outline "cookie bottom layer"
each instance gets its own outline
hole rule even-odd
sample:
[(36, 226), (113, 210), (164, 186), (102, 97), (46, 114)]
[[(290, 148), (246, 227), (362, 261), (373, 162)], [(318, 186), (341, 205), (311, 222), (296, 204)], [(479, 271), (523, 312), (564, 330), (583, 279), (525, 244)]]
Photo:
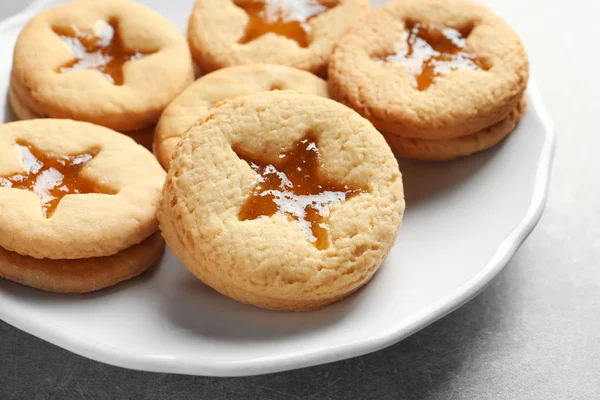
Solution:
[[(24, 120), (44, 118), (44, 116), (38, 114), (33, 110), (27, 106), (25, 102), (20, 99), (17, 93), (11, 85), (8, 94), (10, 104), (16, 117), (20, 120)], [(152, 126), (133, 131), (123, 132), (122, 133), (130, 137), (139, 144), (152, 151), (152, 145), (155, 126), (153, 124)]]
[(31, 257), (23, 256), (0, 247), (0, 277), (28, 286), (46, 291), (60, 293), (84, 293), (103, 289), (134, 277), (142, 273), (157, 261), (161, 256), (165, 247), (165, 243), (159, 231), (138, 244), (111, 256), (82, 259), (61, 260), (38, 259)]
[(470, 135), (444, 140), (423, 139), (409, 138), (387, 133), (382, 133), (395, 154), (401, 157), (406, 158), (429, 161), (446, 161), (473, 154), (490, 148), (498, 144), (514, 130), (524, 113), (527, 106), (527, 101), (524, 95), (514, 110), (506, 117), (500, 121), (481, 131)]

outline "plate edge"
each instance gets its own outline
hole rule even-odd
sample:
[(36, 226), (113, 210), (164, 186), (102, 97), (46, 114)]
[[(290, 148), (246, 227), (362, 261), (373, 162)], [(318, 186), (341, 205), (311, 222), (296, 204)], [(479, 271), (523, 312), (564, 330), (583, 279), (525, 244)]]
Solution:
[[(124, 353), (119, 349), (108, 348), (91, 340), (83, 340), (63, 327), (54, 327), (54, 331), (47, 329), (41, 329), (32, 321), (21, 320), (17, 315), (10, 315), (0, 307), (0, 319), (17, 328), (76, 354), (101, 362), (125, 368), (154, 372), (212, 376), (246, 376), (272, 373), (324, 364), (363, 355), (382, 349), (398, 342), (440, 319), (469, 301), (486, 288), (509, 261), (536, 226), (543, 213), (548, 194), (552, 163), (556, 145), (556, 132), (533, 76), (529, 82), (527, 94), (544, 127), (545, 138), (540, 154), (533, 193), (529, 206), (523, 218), (519, 223), (500, 244), (491, 259), (481, 271), (453, 292), (417, 314), (402, 328), (397, 329), (391, 328), (365, 340), (322, 350), (317, 349), (309, 353), (299, 352), (288, 355), (241, 362), (234, 362), (205, 364), (184, 362), (168, 356), (154, 355), (141, 357), (132, 353)], [(27, 19), (45, 5), (46, 0), (36, 0), (20, 12), (0, 21), (0, 35), (6, 29)], [(62, 334), (56, 334), (57, 330), (62, 330)]]

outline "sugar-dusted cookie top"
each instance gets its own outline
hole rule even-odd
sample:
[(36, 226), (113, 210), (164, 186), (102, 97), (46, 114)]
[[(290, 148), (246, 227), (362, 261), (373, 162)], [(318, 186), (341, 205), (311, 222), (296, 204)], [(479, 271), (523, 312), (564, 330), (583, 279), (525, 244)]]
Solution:
[(131, 131), (144, 128), (155, 123), (165, 106), (194, 79), (190, 53), (184, 38), (175, 26), (157, 13), (142, 5), (124, 0), (81, 0), (55, 7), (36, 16), (23, 29), (15, 45), (11, 87), (23, 105), (41, 117), (68, 118), (95, 123), (120, 131)]
[(100, 126), (69, 120), (40, 119), (0, 125), (0, 248), (37, 258), (66, 259), (109, 256), (140, 242), (157, 230), (156, 207), (165, 174), (151, 153), (126, 136)]
[(329, 88), (331, 97), (348, 105), (370, 120), (379, 130), (400, 136), (427, 139), (443, 139), (472, 134), (488, 127), (504, 118), (517, 107), (528, 82), (528, 61), (526, 52), (518, 36), (508, 24), (485, 7), (471, 0), (404, 0), (388, 3), (376, 9), (351, 28), (336, 45), (329, 66)]

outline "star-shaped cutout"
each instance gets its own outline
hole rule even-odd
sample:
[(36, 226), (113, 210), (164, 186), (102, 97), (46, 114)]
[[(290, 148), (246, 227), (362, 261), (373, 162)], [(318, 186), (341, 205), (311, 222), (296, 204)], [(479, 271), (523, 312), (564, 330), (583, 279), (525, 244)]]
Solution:
[(234, 3), (239, 7), (245, 10), (249, 18), (244, 34), (239, 41), (240, 44), (246, 44), (268, 33), (272, 33), (280, 35), (296, 41), (300, 47), (306, 48), (309, 44), (309, 36), (311, 28), (308, 22), (310, 19), (322, 13), (335, 6), (335, 4), (324, 4), (317, 0), (234, 0)]
[(15, 150), (19, 156), (24, 169), (24, 172), (0, 178), (0, 187), (29, 190), (39, 195), (43, 217), (50, 218), (56, 209), (60, 201), (66, 196), (72, 194), (100, 193), (105, 194), (115, 194), (115, 192), (103, 187), (90, 179), (80, 174), (81, 170), (98, 154), (99, 149), (93, 149), (77, 155), (53, 155), (47, 154), (26, 143), (16, 143)]
[(73, 53), (74, 59), (56, 70), (60, 73), (66, 73), (74, 70), (87, 69), (93, 69), (99, 71), (111, 83), (118, 86), (123, 85), (124, 81), (123, 67), (127, 62), (139, 59), (147, 55), (137, 50), (132, 51), (126, 48), (120, 35), (117, 24), (113, 22), (97, 21), (93, 33), (80, 30), (75, 26), (64, 28), (56, 27), (52, 29), (60, 37)]
[(277, 214), (284, 214), (297, 222), (308, 238), (317, 248), (323, 249), (329, 246), (328, 235), (329, 227), (328, 220), (330, 207), (334, 204), (346, 200), (363, 192), (360, 188), (351, 188), (328, 179), (318, 172), (322, 165), (318, 148), (314, 139), (306, 138), (294, 144), (291, 150), (278, 156), (278, 162), (274, 164), (250, 157), (236, 150), (237, 155), (248, 163), (256, 175), (256, 185), (242, 207), (239, 214), (240, 220), (252, 220), (263, 216), (267, 217)]
[(419, 91), (424, 91), (440, 77), (458, 69), (473, 70), (483, 69), (481, 64), (475, 55), (466, 49), (466, 40), (471, 33), (472, 27), (462, 29), (446, 28), (440, 29), (434, 26), (408, 21), (405, 26), (406, 30), (403, 40), (398, 46), (398, 50), (391, 54), (374, 59), (377, 61), (399, 63), (405, 65), (409, 72), (413, 76), (415, 85)]

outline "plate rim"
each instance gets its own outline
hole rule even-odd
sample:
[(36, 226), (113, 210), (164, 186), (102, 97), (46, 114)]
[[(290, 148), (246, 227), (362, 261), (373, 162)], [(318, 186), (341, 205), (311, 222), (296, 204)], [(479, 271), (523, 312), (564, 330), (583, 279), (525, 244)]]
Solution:
[[(484, 290), (508, 263), (538, 223), (543, 213), (548, 195), (552, 164), (556, 147), (556, 131), (534, 79), (530, 77), (527, 93), (530, 106), (537, 114), (544, 129), (544, 139), (540, 152), (531, 200), (524, 216), (514, 229), (502, 240), (488, 263), (480, 271), (451, 293), (421, 310), (410, 318), (397, 323), (379, 334), (363, 339), (331, 347), (291, 352), (285, 355), (271, 356), (245, 361), (216, 362), (197, 359), (192, 361), (164, 355), (141, 355), (100, 344), (93, 340), (80, 337), (63, 326), (49, 324), (40, 326), (32, 319), (26, 318), (0, 305), (0, 319), (16, 328), (69, 351), (93, 360), (120, 367), (152, 372), (225, 377), (258, 375), (279, 372), (329, 363), (363, 355), (391, 346), (431, 324), (460, 307)], [(12, 25), (21, 23), (45, 4), (46, 0), (36, 0), (20, 12), (0, 21), (0, 35)]]

